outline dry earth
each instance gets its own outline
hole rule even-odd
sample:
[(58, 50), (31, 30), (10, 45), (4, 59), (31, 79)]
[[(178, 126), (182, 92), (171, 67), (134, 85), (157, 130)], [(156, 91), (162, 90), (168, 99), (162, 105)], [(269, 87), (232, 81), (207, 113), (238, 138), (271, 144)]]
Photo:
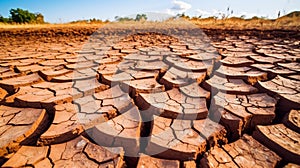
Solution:
[[(5, 167), (169, 167), (250, 167), (300, 167), (300, 32), (279, 30), (230, 30), (204, 29), (201, 35), (198, 30), (187, 27), (150, 26), (132, 27), (125, 25), (102, 28), (98, 30), (94, 27), (69, 27), (18, 29), (0, 29), (0, 166)], [(134, 32), (134, 27), (140, 31)]]

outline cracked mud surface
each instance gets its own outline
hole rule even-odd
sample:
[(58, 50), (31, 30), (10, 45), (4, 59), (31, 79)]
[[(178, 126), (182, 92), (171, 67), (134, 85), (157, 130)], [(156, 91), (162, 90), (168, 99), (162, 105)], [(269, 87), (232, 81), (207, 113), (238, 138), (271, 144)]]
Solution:
[(217, 167), (299, 167), (300, 163), (300, 89), (300, 51), (299, 47), (300, 41), (299, 32), (276, 32), (249, 30), (241, 31), (205, 29), (203, 33), (194, 27), (173, 25), (132, 27), (125, 25), (116, 27), (92, 28), (64, 28), (0, 30), (0, 166), (5, 167), (169, 167), (175, 168)]

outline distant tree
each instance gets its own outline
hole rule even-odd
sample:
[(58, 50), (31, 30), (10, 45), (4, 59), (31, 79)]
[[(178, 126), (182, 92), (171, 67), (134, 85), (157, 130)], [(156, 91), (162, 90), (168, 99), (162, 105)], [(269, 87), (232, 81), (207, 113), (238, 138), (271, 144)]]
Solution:
[(44, 18), (44, 17), (41, 13), (37, 13), (36, 16), (36, 23), (45, 23)]
[(190, 17), (184, 13), (180, 14), (178, 14), (177, 13), (176, 18), (179, 18), (190, 19)]
[(11, 17), (13, 22), (20, 23), (29, 23), (34, 21), (35, 19), (36, 21), (36, 15), (32, 13), (31, 14), (28, 10), (24, 10), (22, 9), (19, 8), (15, 9), (11, 9), (10, 11)]
[(42, 14), (38, 13), (37, 14), (29, 12), (28, 10), (24, 10), (19, 8), (15, 9), (11, 9), (10, 12), (11, 17), (10, 15), (10, 17), (13, 22), (18, 23), (44, 23), (44, 16)]
[(134, 19), (133, 18), (125, 17), (121, 17), (117, 20), (120, 21), (134, 21)]
[(119, 16), (115, 16), (114, 19), (118, 21), (120, 17)]
[(91, 19), (87, 22), (92, 23), (102, 23), (104, 22), (100, 19), (92, 18), (94, 19)]
[(136, 21), (147, 20), (148, 19), (146, 15), (147, 14), (137, 14), (135, 20)]
[(137, 14), (135, 20), (136, 21), (140, 21), (142, 17), (140, 14)]
[(142, 20), (146, 21), (148, 19), (146, 15), (147, 14), (137, 14), (135, 18), (125, 17), (115, 16), (114, 19), (119, 22), (126, 21), (142, 21)]
[(5, 23), (10, 23), (12, 21), (8, 18), (6, 18), (1, 15), (0, 16), (0, 22)]

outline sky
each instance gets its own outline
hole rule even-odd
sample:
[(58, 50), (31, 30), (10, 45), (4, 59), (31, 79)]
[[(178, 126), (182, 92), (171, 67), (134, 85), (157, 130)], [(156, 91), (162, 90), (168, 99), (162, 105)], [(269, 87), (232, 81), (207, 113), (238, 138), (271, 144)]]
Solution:
[(283, 16), (283, 14), (287, 14), (293, 11), (300, 11), (300, 0), (49, 0), (45, 1), (39, 0), (0, 0), (0, 15), (7, 17), (9, 16), (9, 10), (12, 8), (20, 8), (29, 10), (31, 12), (43, 14), (46, 22), (55, 23), (62, 23), (76, 20), (89, 19), (94, 18), (104, 20), (108, 19), (110, 20), (114, 20), (115, 16), (119, 16), (123, 17), (143, 13), (152, 12), (173, 15), (181, 13), (191, 16), (200, 16), (204, 17), (213, 16), (220, 16), (220, 13), (228, 14), (227, 10), (229, 7), (229, 14), (233, 11), (232, 16), (240, 16), (244, 15), (248, 18), (255, 16), (273, 18), (277, 18), (279, 10)]

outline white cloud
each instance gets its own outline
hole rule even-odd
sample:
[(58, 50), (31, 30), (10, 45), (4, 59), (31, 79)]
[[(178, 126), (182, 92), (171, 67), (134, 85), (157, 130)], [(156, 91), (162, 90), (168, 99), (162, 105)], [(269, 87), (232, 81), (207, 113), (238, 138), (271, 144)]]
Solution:
[(174, 0), (173, 3), (174, 6), (171, 8), (172, 10), (185, 11), (186, 11), (192, 7), (191, 4), (186, 3), (186, 2)]
[(167, 9), (163, 12), (169, 15), (176, 15), (176, 12), (170, 9)]
[(192, 5), (183, 1), (175, 0), (172, 2), (173, 6), (165, 11), (166, 13), (171, 15), (175, 15), (179, 13), (183, 13), (190, 9), (192, 6)]

